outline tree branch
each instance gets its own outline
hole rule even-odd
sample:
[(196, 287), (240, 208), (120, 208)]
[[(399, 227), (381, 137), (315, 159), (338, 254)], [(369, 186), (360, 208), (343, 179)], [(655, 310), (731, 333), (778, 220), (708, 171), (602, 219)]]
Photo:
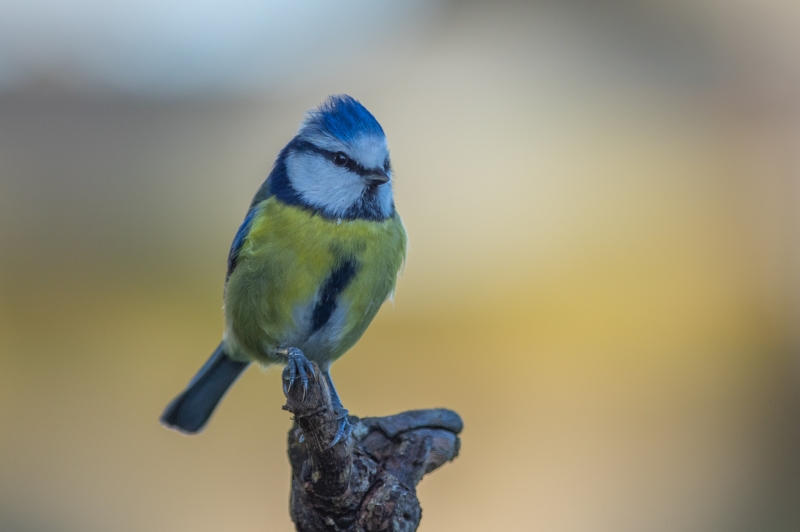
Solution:
[(417, 529), (422, 511), (414, 489), (423, 476), (457, 457), (460, 445), (459, 434), (464, 425), (456, 412), (444, 409), (417, 410), (386, 417), (361, 419), (349, 415), (353, 430), (350, 437), (327, 450), (335, 434), (338, 424), (325, 379), (311, 380), (304, 398), (302, 387), (297, 383), (289, 390), (284, 408), (294, 414), (295, 423), (289, 433), (288, 454), (292, 469), (291, 516), (299, 532), (345, 531), (352, 532), (388, 531), (411, 532)]

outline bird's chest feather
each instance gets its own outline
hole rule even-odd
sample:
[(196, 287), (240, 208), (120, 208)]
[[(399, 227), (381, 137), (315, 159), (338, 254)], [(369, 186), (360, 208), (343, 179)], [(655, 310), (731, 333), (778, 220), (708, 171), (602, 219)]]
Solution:
[(270, 198), (262, 204), (239, 254), (238, 263), (226, 286), (225, 305), (228, 332), (241, 354), (271, 363), (276, 348), (286, 346), (301, 347), (310, 359), (322, 362), (337, 358), (358, 339), (394, 286), (405, 253), (405, 233), (397, 216), (381, 222), (363, 220), (333, 221)]

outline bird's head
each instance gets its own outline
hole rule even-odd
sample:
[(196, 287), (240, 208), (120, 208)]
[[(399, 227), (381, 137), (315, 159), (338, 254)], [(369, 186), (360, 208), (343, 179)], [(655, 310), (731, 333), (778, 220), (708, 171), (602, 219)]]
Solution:
[(310, 208), (329, 218), (342, 219), (364, 219), (383, 220), (394, 213), (391, 178), (392, 174), (386, 137), (380, 125), (370, 112), (354, 98), (345, 94), (330, 97), (317, 108), (308, 113), (297, 134), (281, 153), (272, 176), (272, 192), (285, 202)]

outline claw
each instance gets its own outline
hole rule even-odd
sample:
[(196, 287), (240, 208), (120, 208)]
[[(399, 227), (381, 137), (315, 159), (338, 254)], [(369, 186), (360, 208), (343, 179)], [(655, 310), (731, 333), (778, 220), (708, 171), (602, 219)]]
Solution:
[(338, 443), (347, 440), (352, 433), (353, 428), (347, 417), (348, 413), (347, 409), (343, 409), (339, 415), (338, 419), (339, 419), (337, 430), (332, 441), (326, 448), (326, 450), (330, 449)]
[(291, 358), (288, 365), (289, 369), (289, 381), (288, 388), (291, 389), (294, 383), (297, 374), (297, 370), (296, 365)]
[(297, 363), (297, 371), (300, 377), (300, 380), (303, 387), (303, 393), (301, 402), (305, 402), (304, 401), (308, 388), (309, 380), (304, 367), (303, 363)]
[(334, 438), (331, 442), (326, 448), (325, 450), (329, 450), (341, 440), (342, 434), (338, 430)]
[(288, 396), (289, 391), (292, 387), (296, 379), (299, 379), (303, 387), (303, 392), (301, 402), (304, 402), (308, 390), (309, 380), (309, 373), (316, 381), (316, 376), (314, 368), (310, 362), (298, 348), (284, 348), (277, 351), (279, 354), (283, 354), (287, 356), (287, 364), (283, 374), (283, 388), (284, 394)]

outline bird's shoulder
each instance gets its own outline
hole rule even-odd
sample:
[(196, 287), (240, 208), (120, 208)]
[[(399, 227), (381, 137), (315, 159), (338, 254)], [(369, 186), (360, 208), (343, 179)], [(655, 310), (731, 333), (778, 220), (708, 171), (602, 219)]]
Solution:
[(230, 247), (227, 264), (226, 282), (236, 267), (240, 252), (249, 233), (255, 219), (259, 212), (259, 207), (273, 195), (271, 188), (270, 178), (268, 177), (262, 184), (253, 198), (247, 213), (236, 233)]

